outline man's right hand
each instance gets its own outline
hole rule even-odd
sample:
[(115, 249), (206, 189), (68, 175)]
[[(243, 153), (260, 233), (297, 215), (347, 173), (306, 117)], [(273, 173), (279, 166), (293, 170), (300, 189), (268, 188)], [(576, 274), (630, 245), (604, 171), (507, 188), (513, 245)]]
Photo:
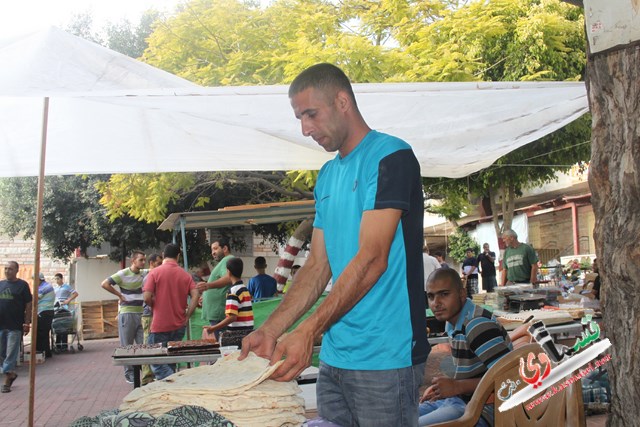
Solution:
[(245, 337), (242, 341), (241, 353), (238, 360), (242, 360), (247, 357), (249, 351), (253, 351), (256, 355), (270, 360), (275, 349), (276, 343), (276, 338), (266, 333), (262, 329), (258, 329)]
[(199, 282), (198, 284), (197, 282), (196, 289), (201, 293), (207, 290), (208, 290), (208, 283), (206, 282)]

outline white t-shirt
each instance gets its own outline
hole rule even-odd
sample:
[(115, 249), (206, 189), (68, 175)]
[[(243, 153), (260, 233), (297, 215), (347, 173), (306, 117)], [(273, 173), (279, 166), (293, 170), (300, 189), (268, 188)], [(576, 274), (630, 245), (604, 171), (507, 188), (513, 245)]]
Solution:
[(428, 279), (432, 272), (439, 268), (442, 268), (440, 264), (436, 258), (425, 253), (423, 253), (424, 281), (425, 279), (424, 287), (425, 293), (427, 289), (427, 283)]

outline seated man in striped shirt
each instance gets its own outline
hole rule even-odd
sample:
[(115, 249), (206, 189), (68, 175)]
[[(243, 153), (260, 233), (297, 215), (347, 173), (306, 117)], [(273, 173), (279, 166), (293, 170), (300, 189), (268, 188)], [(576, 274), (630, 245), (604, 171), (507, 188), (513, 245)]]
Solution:
[[(513, 349), (508, 334), (489, 311), (472, 303), (467, 297), (466, 291), (458, 274), (453, 269), (439, 269), (432, 274), (427, 285), (427, 295), (429, 306), (437, 320), (446, 321), (446, 332), (449, 338), (455, 371), (453, 377), (434, 377), (431, 386), (426, 389), (421, 399), (419, 410), (419, 425), (424, 426), (456, 419), (463, 415), (467, 401), (468, 402), (485, 372), (497, 361)], [(485, 405), (482, 415), (476, 426), (493, 426), (493, 405)]]
[(227, 274), (232, 284), (226, 296), (225, 317), (222, 321), (212, 326), (202, 327), (210, 333), (220, 329), (227, 328), (222, 334), (220, 340), (220, 344), (225, 346), (230, 345), (236, 345), (241, 346), (242, 338), (253, 331), (254, 319), (252, 308), (252, 297), (246, 286), (242, 282), (241, 278), (243, 270), (243, 263), (240, 258), (234, 257), (227, 260)]

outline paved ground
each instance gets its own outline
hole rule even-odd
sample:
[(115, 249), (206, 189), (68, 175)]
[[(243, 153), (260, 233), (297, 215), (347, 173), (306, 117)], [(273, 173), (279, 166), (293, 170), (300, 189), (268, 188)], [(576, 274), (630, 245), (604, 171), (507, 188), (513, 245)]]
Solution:
[[(66, 426), (72, 421), (84, 415), (95, 415), (101, 411), (118, 407), (124, 397), (133, 387), (124, 380), (123, 368), (112, 366), (111, 355), (118, 344), (118, 339), (84, 341), (84, 351), (73, 354), (67, 353), (57, 355), (36, 366), (36, 375), (34, 425), (52, 427)], [(10, 393), (0, 394), (0, 426), (23, 426), (28, 424), (29, 377), (29, 365), (22, 365), (17, 370), (19, 376), (14, 383)]]
[[(118, 343), (117, 339), (87, 341), (83, 343), (85, 347), (84, 351), (73, 354), (59, 354), (36, 367), (36, 392), (34, 422), (35, 426), (55, 427), (66, 426), (74, 420), (84, 415), (93, 416), (103, 410), (117, 408), (126, 394), (131, 390), (132, 386), (124, 381), (123, 368), (112, 366), (111, 356)], [(17, 369), (19, 376), (12, 386), (12, 392), (0, 395), (0, 426), (27, 426), (28, 416), (29, 370), (26, 364)], [(430, 366), (437, 366), (446, 371), (447, 366), (446, 351), (433, 349)], [(606, 415), (587, 417), (587, 427), (604, 427), (606, 423)], [(428, 369), (426, 377), (433, 375), (434, 371)]]

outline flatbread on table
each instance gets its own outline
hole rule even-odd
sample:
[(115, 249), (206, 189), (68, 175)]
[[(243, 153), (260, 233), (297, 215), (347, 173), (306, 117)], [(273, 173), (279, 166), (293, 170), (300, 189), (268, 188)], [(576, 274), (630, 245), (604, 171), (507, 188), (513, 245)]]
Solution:
[(269, 361), (251, 353), (243, 361), (238, 361), (239, 351), (220, 359), (213, 365), (206, 365), (178, 372), (161, 381), (156, 381), (140, 388), (135, 389), (124, 398), (119, 411), (126, 412), (142, 411), (152, 415), (161, 414), (184, 405), (195, 405), (220, 414), (240, 427), (251, 426), (259, 426), (264, 427), (290, 425), (300, 425), (305, 421), (304, 412), (304, 399), (297, 395), (302, 391), (295, 381), (283, 382), (268, 380), (269, 376), (278, 368), (282, 361), (271, 366)]

